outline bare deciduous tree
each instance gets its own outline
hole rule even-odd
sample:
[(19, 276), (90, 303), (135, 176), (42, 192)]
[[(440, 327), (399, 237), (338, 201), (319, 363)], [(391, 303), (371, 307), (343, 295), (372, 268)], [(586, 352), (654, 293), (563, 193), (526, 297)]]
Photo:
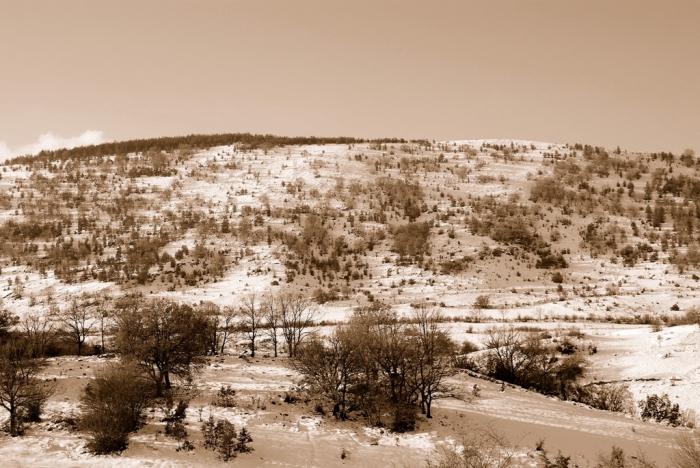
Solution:
[(220, 354), (224, 354), (226, 346), (235, 329), (235, 323), (240, 315), (240, 311), (236, 307), (225, 306), (222, 310), (218, 327), (219, 333)]
[(44, 315), (38, 315), (30, 314), (25, 316), (21, 323), (23, 332), (27, 338), (30, 347), (31, 353), (33, 357), (42, 357), (46, 355), (47, 349), (55, 337), (53, 332), (55, 324), (52, 320)]
[(442, 316), (437, 308), (433, 308), (423, 301), (413, 311), (413, 322), (412, 332), (415, 340), (414, 347), (415, 356), (413, 360), (414, 366), (411, 376), (415, 389), (420, 396), (421, 404), (421, 411), (428, 418), (432, 418), (431, 407), (433, 400), (443, 394), (448, 393), (450, 389), (445, 384), (446, 378), (454, 374), (452, 362), (456, 346), (448, 334), (440, 328), (439, 324), (442, 320)]
[(262, 306), (265, 319), (266, 331), (273, 345), (274, 357), (278, 357), (278, 350), (279, 338), (278, 334), (281, 323), (279, 305), (276, 296), (272, 294), (267, 294), (262, 301)]
[(329, 399), (333, 406), (333, 415), (342, 420), (347, 419), (349, 403), (349, 397), (360, 371), (359, 361), (357, 355), (360, 351), (354, 340), (348, 327), (341, 325), (335, 329), (332, 335), (325, 340), (315, 339), (310, 340), (298, 347), (296, 355), (292, 362), (295, 369), (305, 376), (305, 382), (313, 392)]
[(15, 436), (21, 432), (21, 419), (24, 414), (38, 418), (42, 405), (55, 389), (54, 383), (41, 378), (40, 374), (46, 365), (45, 359), (33, 357), (30, 347), (26, 341), (16, 338), (12, 338), (0, 347), (0, 405), (9, 412), (9, 429), (10, 435)]
[(294, 295), (290, 293), (283, 293), (278, 296), (277, 301), (279, 305), (279, 316), (282, 333), (286, 343), (289, 358), (295, 356), (297, 346), (312, 332), (319, 314), (318, 308), (310, 301), (299, 295)]
[(221, 310), (219, 306), (210, 301), (206, 301), (197, 306), (197, 309), (207, 323), (207, 336), (205, 353), (211, 355), (215, 355), (219, 350), (219, 343), (221, 335), (219, 327), (220, 327), (220, 314)]
[(102, 295), (96, 295), (93, 305), (94, 315), (98, 323), (100, 332), (101, 346), (100, 350), (102, 354), (105, 352), (105, 332), (112, 318), (113, 312), (109, 304), (109, 297)]
[(57, 318), (59, 322), (60, 331), (64, 339), (68, 342), (77, 346), (77, 354), (82, 356), (83, 346), (92, 329), (95, 325), (95, 320), (90, 309), (88, 304), (82, 303), (76, 299), (73, 299), (65, 310), (61, 311)]
[(260, 301), (257, 295), (252, 293), (242, 297), (240, 304), (240, 309), (242, 320), (242, 326), (244, 333), (246, 333), (250, 342), (251, 357), (255, 357), (256, 345), (256, 340), (264, 320), (264, 313), (261, 306)]

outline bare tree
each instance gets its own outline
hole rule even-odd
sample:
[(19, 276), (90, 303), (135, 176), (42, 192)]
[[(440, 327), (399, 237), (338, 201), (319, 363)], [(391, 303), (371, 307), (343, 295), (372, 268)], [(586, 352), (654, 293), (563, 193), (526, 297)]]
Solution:
[(30, 348), (33, 357), (41, 357), (45, 356), (48, 347), (54, 339), (54, 334), (53, 332), (55, 324), (52, 320), (44, 315), (38, 315), (30, 314), (25, 316), (21, 323), (23, 332), (27, 338)]
[(331, 336), (324, 340), (318, 339), (309, 340), (298, 347), (296, 355), (292, 361), (294, 368), (304, 376), (304, 382), (314, 393), (329, 399), (333, 406), (333, 415), (344, 421), (348, 416), (349, 399), (360, 369), (357, 355), (360, 351), (351, 335), (348, 326), (341, 325), (336, 328)]
[(380, 378), (380, 385), (384, 390), (384, 395), (394, 416), (391, 425), (392, 430), (399, 432), (412, 431), (415, 427), (418, 398), (412, 385), (412, 373), (414, 369), (414, 360), (415, 354), (414, 341), (408, 332), (405, 325), (399, 318), (395, 310), (387, 308), (373, 311), (373, 315), (367, 317), (368, 332), (366, 344), (368, 353), (376, 363)]
[(23, 415), (38, 417), (41, 411), (42, 405), (55, 389), (55, 383), (41, 379), (40, 374), (46, 365), (46, 359), (33, 357), (30, 347), (26, 341), (16, 338), (12, 338), (0, 348), (0, 405), (9, 412), (10, 424), (10, 435), (15, 436), (21, 432), (21, 421)]
[(73, 299), (65, 310), (60, 312), (58, 317), (60, 332), (66, 341), (77, 346), (77, 354), (82, 356), (82, 349), (85, 342), (95, 324), (95, 320), (90, 309), (87, 304), (81, 303), (77, 299)]
[(446, 378), (454, 374), (452, 362), (456, 346), (448, 334), (440, 328), (439, 324), (443, 318), (439, 310), (431, 307), (424, 300), (413, 312), (414, 324), (412, 328), (415, 354), (413, 361), (414, 367), (411, 373), (412, 384), (420, 396), (421, 411), (428, 418), (432, 418), (431, 407), (433, 400), (443, 394), (447, 394), (450, 390), (445, 384)]
[(242, 326), (244, 333), (246, 333), (250, 342), (251, 357), (255, 357), (256, 344), (256, 339), (260, 331), (261, 326), (264, 320), (264, 314), (259, 299), (256, 294), (252, 293), (242, 297), (240, 308), (242, 319)]
[(518, 382), (522, 370), (527, 368), (530, 362), (529, 357), (523, 351), (525, 339), (520, 332), (512, 326), (491, 327), (486, 330), (487, 336), (485, 343), (486, 348), (491, 350), (495, 367), (495, 373), (502, 376), (506, 380), (510, 382)]
[(108, 326), (113, 314), (112, 308), (109, 305), (109, 297), (104, 295), (97, 295), (94, 300), (93, 304), (94, 316), (98, 322), (100, 332), (101, 344), (100, 350), (102, 354), (105, 352), (105, 331)]
[(222, 311), (218, 328), (219, 332), (220, 354), (224, 354), (227, 343), (234, 331), (235, 323), (240, 315), (240, 311), (236, 307), (225, 306)]
[(280, 322), (283, 336), (287, 345), (288, 355), (290, 358), (295, 356), (297, 346), (312, 332), (319, 314), (318, 309), (312, 302), (299, 295), (293, 295), (289, 293), (283, 293), (278, 296), (279, 309), (280, 313)]
[(263, 312), (265, 319), (266, 331), (273, 345), (274, 357), (278, 357), (278, 350), (279, 338), (278, 334), (281, 324), (281, 320), (279, 307), (277, 299), (275, 295), (269, 294), (263, 298), (262, 303)]
[(211, 355), (216, 355), (219, 349), (220, 329), (220, 320), (219, 318), (221, 310), (219, 306), (210, 301), (207, 301), (200, 304), (197, 309), (207, 323), (208, 327), (205, 353)]

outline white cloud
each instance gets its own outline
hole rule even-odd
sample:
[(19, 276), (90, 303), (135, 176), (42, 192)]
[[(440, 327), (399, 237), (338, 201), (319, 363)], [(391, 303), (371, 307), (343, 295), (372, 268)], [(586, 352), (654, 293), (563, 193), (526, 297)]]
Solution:
[(1, 162), (12, 157), (12, 151), (4, 141), (0, 141), (0, 162)]
[(103, 142), (103, 131), (88, 130), (77, 136), (64, 138), (49, 132), (41, 135), (36, 142), (13, 148), (10, 148), (4, 141), (0, 141), (0, 162), (12, 157), (31, 154), (36, 154), (43, 150), (53, 150), (65, 148), (70, 149), (78, 146), (82, 146), (99, 144)]

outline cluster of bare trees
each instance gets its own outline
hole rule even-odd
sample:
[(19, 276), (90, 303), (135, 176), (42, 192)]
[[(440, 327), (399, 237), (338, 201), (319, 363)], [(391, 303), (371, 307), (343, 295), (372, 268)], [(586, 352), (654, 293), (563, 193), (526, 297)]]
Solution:
[(403, 320), (390, 307), (378, 304), (357, 309), (348, 323), (337, 327), (328, 337), (311, 339), (299, 346), (293, 360), (294, 366), (304, 377), (304, 383), (313, 394), (321, 396), (332, 408), (332, 412), (337, 418), (345, 419), (355, 410), (375, 424), (383, 424), (386, 414), (390, 416), (392, 429), (398, 431), (413, 430), (418, 410), (432, 418), (431, 406), (434, 399), (450, 392), (444, 380), (453, 373), (452, 361), (455, 345), (449, 336), (440, 326), (441, 317), (439, 311), (422, 302), (409, 320)]
[(577, 384), (577, 380), (585, 374), (587, 362), (571, 337), (565, 336), (554, 342), (546, 333), (535, 330), (524, 330), (511, 326), (493, 326), (488, 329), (485, 344), (487, 351), (474, 360), (468, 360), (467, 366), (495, 378), (527, 388), (531, 388), (545, 394), (558, 396), (563, 399), (578, 399), (581, 395), (582, 390)]
[(260, 295), (250, 294), (242, 297), (236, 307), (224, 307), (220, 314), (215, 306), (211, 309), (210, 313), (213, 318), (213, 332), (212, 337), (215, 341), (213, 348), (223, 353), (227, 344), (237, 331), (248, 340), (251, 357), (255, 357), (261, 339), (268, 339), (272, 346), (274, 355), (278, 357), (280, 344), (284, 344), (288, 356), (292, 357), (296, 355), (297, 348), (313, 331), (319, 317), (319, 309), (313, 302), (303, 296), (284, 291), (275, 294)]

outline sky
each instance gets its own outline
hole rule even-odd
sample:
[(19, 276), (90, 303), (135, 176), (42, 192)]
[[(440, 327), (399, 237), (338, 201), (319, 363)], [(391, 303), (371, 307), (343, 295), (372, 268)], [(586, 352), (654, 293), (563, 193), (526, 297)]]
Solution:
[(588, 144), (639, 151), (700, 151), (700, 0), (431, 0), (0, 0), (0, 159), (37, 150), (126, 139), (204, 133), (243, 132), (298, 135), (451, 139), (500, 138)]

